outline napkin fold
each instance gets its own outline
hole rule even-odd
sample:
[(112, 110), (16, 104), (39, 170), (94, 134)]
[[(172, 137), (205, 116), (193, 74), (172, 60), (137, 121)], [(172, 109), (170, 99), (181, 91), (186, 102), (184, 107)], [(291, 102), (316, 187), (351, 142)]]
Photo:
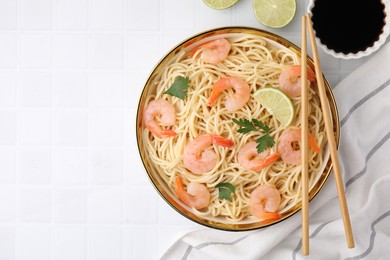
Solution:
[(301, 259), (385, 259), (390, 257), (390, 121), (390, 43), (387, 43), (368, 61), (349, 75), (333, 89), (339, 112), (341, 128), (341, 140), (339, 148), (339, 153), (349, 211), (356, 245), (352, 250), (347, 248), (344, 230), (333, 172), (320, 192), (310, 203), (310, 224), (309, 228), (310, 236), (310, 255), (306, 257), (301, 255), (301, 212), (278, 224), (260, 230), (245, 232), (230, 232), (214, 230), (209, 228), (201, 228), (182, 235), (163, 255), (160, 259)]

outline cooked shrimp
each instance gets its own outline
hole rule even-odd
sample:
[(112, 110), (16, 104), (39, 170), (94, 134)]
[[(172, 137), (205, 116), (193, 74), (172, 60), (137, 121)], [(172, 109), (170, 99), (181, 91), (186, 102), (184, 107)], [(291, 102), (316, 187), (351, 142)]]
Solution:
[[(282, 160), (286, 163), (290, 164), (297, 165), (301, 163), (301, 150), (295, 150), (292, 145), (293, 142), (301, 142), (301, 129), (286, 129), (282, 134), (279, 141), (278, 146), (278, 152), (280, 153)], [(312, 134), (309, 131), (308, 139), (309, 147), (317, 154), (320, 150), (316, 141)]]
[[(279, 79), (280, 89), (286, 93), (287, 95), (291, 97), (291, 98), (296, 97), (301, 95), (301, 66), (299, 65), (296, 65), (289, 67), (282, 72), (279, 77)], [(309, 70), (307, 70), (308, 80), (309, 87), (310, 83), (311, 82), (315, 82), (316, 78), (315, 79), (315, 74)]]
[(266, 185), (262, 185), (258, 187), (251, 193), (250, 202), (249, 202), (251, 213), (256, 217), (263, 220), (272, 219), (277, 219), (281, 217), (280, 213), (276, 213), (279, 207), (281, 200), (280, 192), (274, 187)]
[(158, 137), (163, 138), (171, 137), (177, 134), (172, 130), (163, 130), (155, 120), (156, 115), (161, 115), (161, 119), (160, 121), (161, 125), (166, 126), (170, 126), (174, 125), (176, 118), (175, 109), (172, 104), (165, 100), (159, 99), (158, 100), (154, 100), (149, 103), (144, 111), (143, 116), (143, 120), (146, 127), (152, 134)]
[(280, 155), (277, 153), (270, 155), (270, 149), (266, 149), (266, 150), (259, 154), (258, 154), (256, 146), (257, 146), (256, 142), (255, 141), (251, 141), (247, 143), (239, 150), (238, 155), (238, 161), (245, 169), (249, 170), (258, 171), (269, 165), (273, 163), (278, 159)]
[(192, 58), (198, 50), (201, 50), (201, 58), (204, 62), (212, 64), (216, 64), (226, 59), (228, 55), (231, 48), (230, 42), (228, 41), (224, 38), (220, 38), (206, 43), (194, 49), (190, 55)]
[(239, 109), (243, 107), (248, 101), (250, 97), (250, 88), (248, 84), (241, 78), (234, 76), (222, 78), (215, 83), (212, 90), (209, 100), (208, 105), (213, 106), (221, 92), (228, 89), (232, 88), (235, 90), (235, 94), (231, 97), (226, 100), (225, 106), (228, 111), (234, 111)]
[(212, 134), (204, 134), (200, 135), (188, 143), (184, 149), (183, 158), (184, 165), (187, 169), (196, 174), (202, 174), (207, 172), (214, 168), (217, 162), (217, 156), (214, 151), (210, 150), (204, 150), (209, 146), (214, 143), (226, 147), (232, 147), (234, 144), (234, 142), (221, 136), (216, 135)]
[(187, 186), (187, 191), (184, 190), (184, 185), (182, 180), (179, 176), (176, 179), (176, 191), (177, 195), (181, 201), (190, 207), (194, 207), (196, 209), (200, 209), (204, 208), (208, 206), (210, 201), (210, 193), (205, 185), (198, 183), (194, 182), (190, 182)]

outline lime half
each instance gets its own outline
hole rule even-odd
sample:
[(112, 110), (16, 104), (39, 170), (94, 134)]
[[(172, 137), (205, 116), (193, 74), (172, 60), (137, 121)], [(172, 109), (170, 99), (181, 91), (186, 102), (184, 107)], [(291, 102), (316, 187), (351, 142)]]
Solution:
[(253, 0), (253, 7), (255, 15), (259, 22), (268, 27), (275, 28), (280, 28), (286, 26), (293, 18), (295, 14), (296, 10), (296, 0)]
[(239, 1), (237, 0), (203, 0), (204, 3), (211, 8), (218, 10), (225, 9), (230, 7)]
[(294, 116), (294, 107), (289, 97), (285, 93), (280, 90), (276, 88), (269, 87), (265, 87), (258, 90), (254, 93), (254, 97), (261, 105), (265, 107), (268, 112), (276, 118), (279, 122), (285, 126), (290, 125), (293, 120)]

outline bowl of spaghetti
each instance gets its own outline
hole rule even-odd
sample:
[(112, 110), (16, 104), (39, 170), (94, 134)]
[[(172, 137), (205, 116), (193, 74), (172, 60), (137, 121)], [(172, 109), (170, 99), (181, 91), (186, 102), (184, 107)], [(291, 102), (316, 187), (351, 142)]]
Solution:
[[(299, 146), (300, 120), (300, 98), (295, 88), (299, 89), (300, 77), (298, 72), (301, 56), (300, 49), (289, 41), (275, 34), (259, 29), (241, 26), (216, 28), (195, 35), (178, 44), (159, 61), (147, 79), (138, 103), (136, 133), (140, 158), (153, 185), (164, 200), (180, 214), (199, 224), (222, 230), (239, 231), (258, 229), (284, 220), (301, 209), (301, 194)], [(309, 91), (309, 143), (311, 148), (309, 152), (309, 197), (310, 201), (320, 190), (331, 172), (331, 164), (320, 103), (315, 79), (311, 79)], [(287, 122), (282, 120), (256, 97), (259, 90), (273, 92), (290, 104), (291, 117)], [(337, 108), (330, 85), (325, 78), (325, 83), (336, 141), (339, 141), (339, 124)], [(309, 57), (307, 62), (309, 71), (314, 71), (313, 61)]]

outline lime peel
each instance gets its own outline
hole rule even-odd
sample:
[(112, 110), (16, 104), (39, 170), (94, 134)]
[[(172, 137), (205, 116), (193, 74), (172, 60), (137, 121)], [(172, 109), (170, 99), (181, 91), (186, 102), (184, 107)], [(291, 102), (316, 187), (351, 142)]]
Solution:
[(254, 97), (261, 105), (265, 107), (268, 112), (272, 115), (282, 124), (286, 127), (291, 124), (294, 118), (294, 107), (291, 100), (284, 92), (279, 89), (271, 87), (266, 87), (258, 90), (254, 93)]
[(258, 21), (264, 25), (268, 27), (275, 28), (280, 28), (285, 26), (290, 23), (294, 16), (296, 11), (296, 0), (253, 0), (253, 7), (254, 13)]
[(228, 8), (232, 6), (238, 2), (238, 0), (203, 0), (204, 4), (208, 5), (207, 6), (216, 10), (220, 10)]

